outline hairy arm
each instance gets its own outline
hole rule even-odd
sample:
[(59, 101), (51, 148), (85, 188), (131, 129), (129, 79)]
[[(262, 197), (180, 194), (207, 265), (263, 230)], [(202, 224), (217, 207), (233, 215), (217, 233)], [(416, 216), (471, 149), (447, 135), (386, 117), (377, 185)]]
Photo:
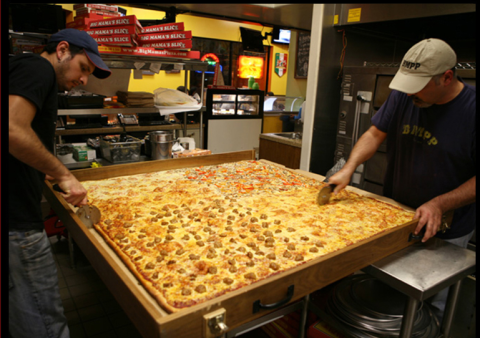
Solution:
[(60, 187), (65, 193), (63, 195), (66, 201), (74, 205), (82, 204), (86, 204), (86, 190), (64, 165), (51, 153), (45, 147), (32, 128), (31, 124), (36, 113), (36, 107), (28, 100), (20, 96), (14, 95), (9, 95), (9, 153), (17, 159), (34, 168), (57, 180)]
[(352, 150), (347, 162), (341, 170), (329, 178), (329, 182), (337, 185), (335, 191), (337, 192), (344, 188), (348, 185), (355, 170), (358, 166), (372, 157), (385, 139), (387, 134), (381, 131), (376, 127), (373, 124), (359, 139)]
[(414, 233), (418, 234), (425, 225), (426, 227), (425, 234), (421, 241), (424, 242), (435, 235), (440, 228), (442, 220), (442, 215), (449, 211), (462, 207), (475, 202), (476, 200), (476, 175), (461, 185), (457, 188), (447, 193), (438, 196), (420, 206), (416, 211), (414, 219), (420, 219)]

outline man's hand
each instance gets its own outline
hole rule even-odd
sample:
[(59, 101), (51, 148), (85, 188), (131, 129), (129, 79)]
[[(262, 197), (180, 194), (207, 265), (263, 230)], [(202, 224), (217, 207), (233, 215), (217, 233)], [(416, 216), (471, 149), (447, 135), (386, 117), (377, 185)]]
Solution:
[(426, 242), (430, 238), (435, 236), (439, 230), (441, 225), (443, 212), (439, 206), (431, 200), (417, 208), (413, 219), (420, 219), (414, 232), (416, 236), (420, 233), (421, 229), (425, 226), (426, 228), (425, 233), (422, 239), (422, 242)]
[(328, 183), (337, 185), (336, 186), (334, 192), (337, 193), (346, 187), (350, 182), (350, 181), (352, 174), (348, 169), (342, 168), (342, 169), (333, 175), (328, 179)]
[(416, 211), (413, 219), (420, 219), (414, 233), (417, 235), (425, 225), (426, 229), (422, 242), (426, 241), (430, 238), (436, 235), (441, 226), (443, 214), (475, 202), (476, 200), (476, 176), (474, 176), (457, 188), (447, 193), (438, 196), (420, 206)]
[[(81, 206), (87, 204), (87, 192), (81, 183), (72, 175), (67, 178), (58, 181), (58, 185), (65, 193), (59, 192), (64, 198), (67, 202), (75, 206)], [(51, 179), (53, 177), (47, 177), (47, 179)]]

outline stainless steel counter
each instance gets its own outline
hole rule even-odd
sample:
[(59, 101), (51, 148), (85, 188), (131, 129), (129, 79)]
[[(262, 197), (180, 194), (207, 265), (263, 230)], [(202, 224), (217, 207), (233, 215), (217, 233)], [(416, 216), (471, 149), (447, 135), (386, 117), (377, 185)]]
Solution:
[(475, 267), (476, 253), (470, 250), (459, 247), (437, 238), (432, 238), (425, 243), (418, 242), (413, 245), (387, 257), (363, 269), (363, 271), (382, 280), (398, 290), (421, 301), (430, 297), (452, 284), (457, 280), (465, 277), (475, 271)]
[(410, 297), (405, 309), (400, 337), (411, 337), (414, 315), (419, 302), (436, 294), (445, 288), (450, 287), (442, 324), (442, 332), (445, 337), (449, 336), (452, 321), (458, 296), (461, 280), (474, 272), (476, 267), (476, 252), (448, 243), (438, 238), (431, 238), (425, 243), (418, 242), (383, 259), (363, 269), (363, 271), (375, 277), (399, 291)]
[(302, 139), (298, 137), (301, 137), (299, 133), (291, 132), (283, 132), (281, 133), (268, 133), (260, 134), (260, 138), (289, 145), (296, 147), (301, 148), (302, 144)]

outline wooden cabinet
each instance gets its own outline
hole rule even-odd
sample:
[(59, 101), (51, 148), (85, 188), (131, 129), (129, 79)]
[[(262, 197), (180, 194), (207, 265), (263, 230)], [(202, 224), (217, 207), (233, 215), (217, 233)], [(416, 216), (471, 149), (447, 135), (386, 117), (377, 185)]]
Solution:
[(260, 138), (259, 153), (259, 159), (265, 159), (285, 166), (292, 169), (299, 169), (300, 167), (301, 146), (296, 145), (297, 142), (301, 144), (301, 140), (287, 140), (283, 141), (281, 136), (275, 137), (276, 136), (268, 137), (269, 133), (265, 136), (262, 135)]

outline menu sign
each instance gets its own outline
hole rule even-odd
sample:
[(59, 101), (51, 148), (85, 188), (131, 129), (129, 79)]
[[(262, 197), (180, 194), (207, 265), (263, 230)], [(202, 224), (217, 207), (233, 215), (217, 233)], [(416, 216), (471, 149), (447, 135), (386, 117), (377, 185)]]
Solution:
[(307, 78), (308, 72), (309, 53), (310, 43), (310, 32), (305, 32), (299, 31), (297, 37), (296, 59), (295, 64), (295, 78)]

